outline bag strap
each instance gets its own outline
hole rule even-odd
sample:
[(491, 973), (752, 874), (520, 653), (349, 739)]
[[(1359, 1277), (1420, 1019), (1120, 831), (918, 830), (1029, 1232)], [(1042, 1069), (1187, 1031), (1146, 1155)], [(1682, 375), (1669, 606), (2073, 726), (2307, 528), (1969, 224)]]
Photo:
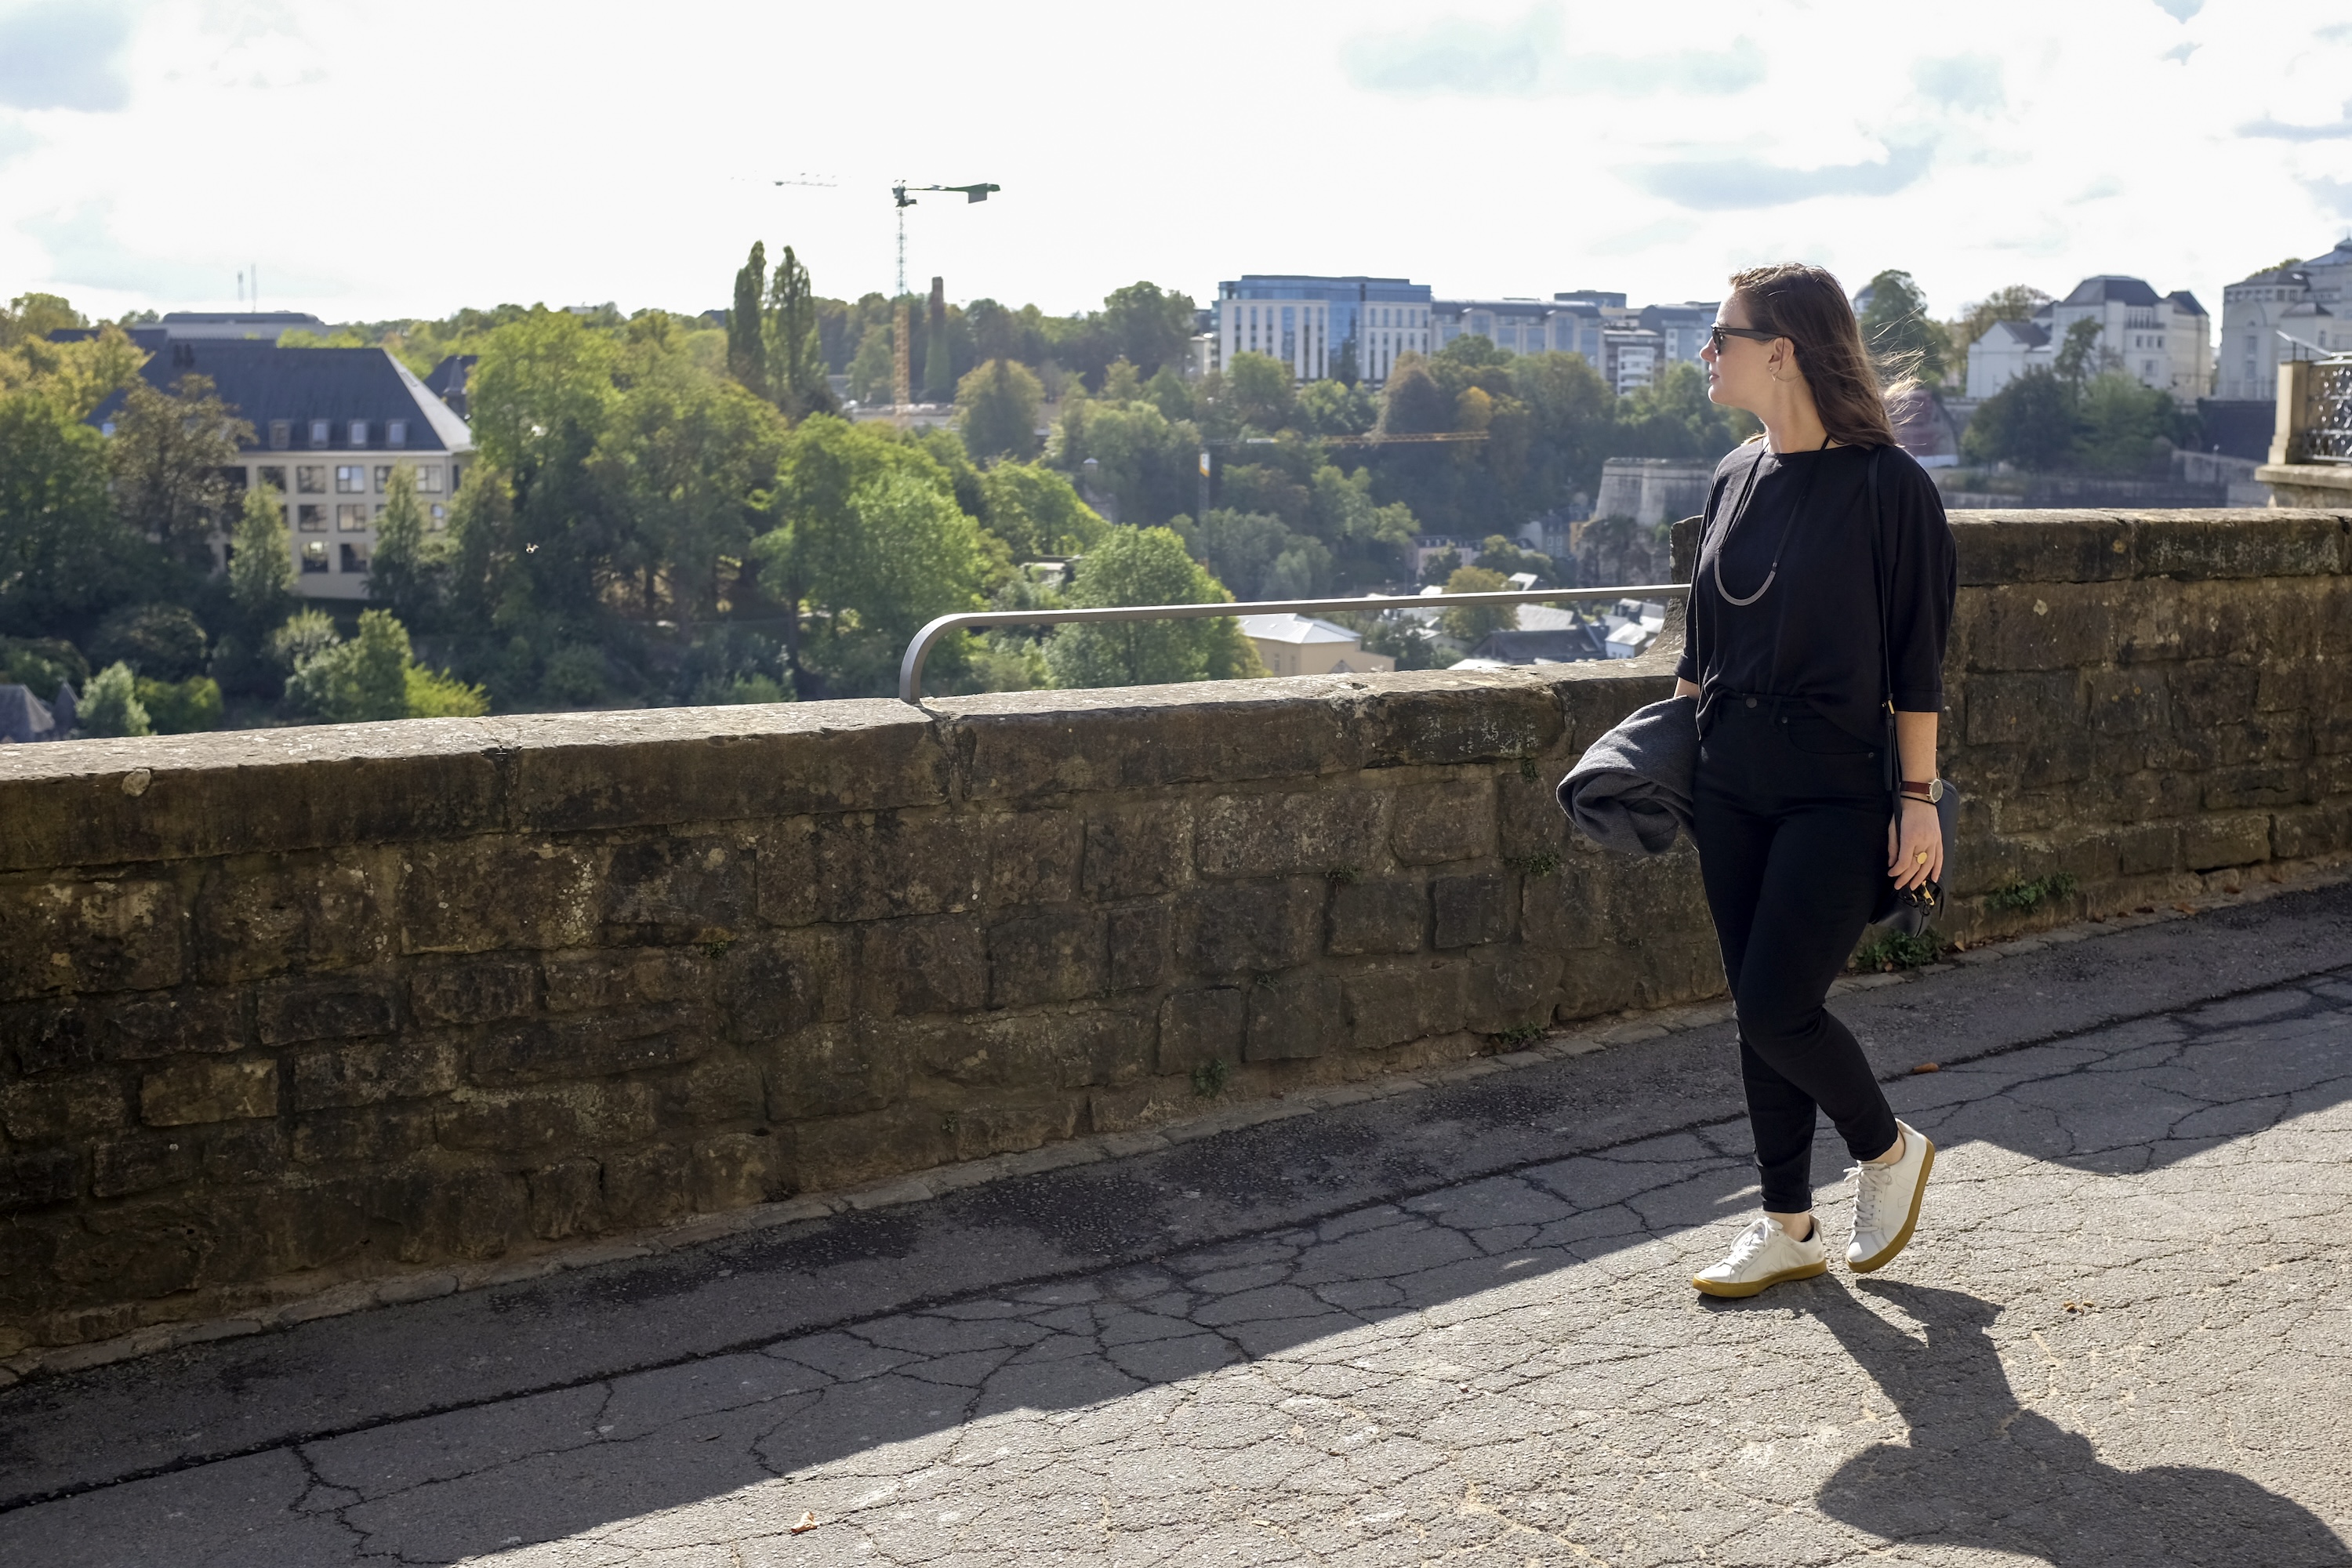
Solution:
[(1898, 795), (1900, 773), (1891, 665), (1890, 592), (1883, 550), (1883, 507), (1879, 476), (1884, 447), (1873, 448), (1868, 463), (1867, 484), (1870, 498), (1871, 538), (1882, 657), (1882, 704), (1885, 713), (1886, 743), (1884, 768), (1886, 787), (1890, 796)]

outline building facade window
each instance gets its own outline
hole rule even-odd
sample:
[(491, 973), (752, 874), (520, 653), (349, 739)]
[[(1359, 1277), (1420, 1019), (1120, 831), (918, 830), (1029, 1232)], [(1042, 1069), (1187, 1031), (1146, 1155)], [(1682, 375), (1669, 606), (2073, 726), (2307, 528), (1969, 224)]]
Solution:
[(446, 525), (446, 509), (442, 503), (433, 503), (428, 510), (427, 527), (432, 531), (445, 531)]
[(367, 470), (364, 465), (339, 465), (336, 468), (336, 489), (338, 493), (352, 494), (365, 493), (367, 489)]
[(269, 421), (269, 445), (272, 449), (278, 450), (289, 449), (291, 443), (291, 421), (282, 420)]
[(296, 467), (297, 492), (304, 494), (322, 494), (327, 491), (326, 467), (318, 465), (303, 465)]
[(441, 494), (443, 471), (438, 465), (419, 464), (415, 468), (416, 487), (421, 494)]
[(298, 529), (302, 531), (325, 531), (327, 525), (326, 507), (322, 504), (304, 502), (298, 505)]
[(394, 420), (387, 423), (385, 436), (387, 445), (394, 447), (404, 447), (407, 436), (407, 422), (403, 420)]
[(336, 506), (337, 531), (349, 532), (364, 531), (367, 526), (368, 513), (364, 503), (346, 503)]
[(330, 570), (330, 557), (327, 542), (321, 539), (303, 542), (300, 555), (300, 570), (306, 574), (327, 574)]
[(355, 447), (364, 447), (368, 443), (369, 422), (363, 420), (353, 420), (349, 423), (349, 444)]
[(341, 563), (340, 569), (343, 574), (366, 574), (369, 569), (366, 547), (362, 544), (346, 542), (340, 545)]
[(284, 466), (265, 465), (258, 468), (259, 483), (264, 487), (274, 489), (282, 494), (287, 491), (287, 469)]
[(390, 465), (379, 465), (374, 468), (374, 491), (379, 494), (387, 493), (394, 468)]
[(322, 418), (310, 422), (310, 445), (314, 447), (323, 447), (329, 445), (331, 440), (331, 422)]

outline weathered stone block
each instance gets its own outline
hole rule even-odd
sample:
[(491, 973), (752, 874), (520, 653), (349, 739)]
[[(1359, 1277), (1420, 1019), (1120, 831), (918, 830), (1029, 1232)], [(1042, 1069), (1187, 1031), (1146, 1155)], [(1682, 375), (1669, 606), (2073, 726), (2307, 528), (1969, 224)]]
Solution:
[(256, 1000), (257, 1035), (263, 1045), (277, 1046), (320, 1039), (356, 1038), (388, 1034), (394, 1027), (393, 980), (385, 974), (359, 973), (347, 976), (268, 983), (258, 990)]
[(1247, 1000), (1239, 986), (1173, 992), (1160, 1005), (1154, 1070), (1161, 1075), (1188, 1073), (1216, 1059), (1239, 1059), (1244, 1036)]
[(411, 974), (409, 985), (410, 1008), (418, 1021), (428, 1026), (457, 1025), (505, 1020), (527, 1016), (537, 1008), (539, 997), (538, 968), (527, 960), (500, 957), (459, 961), (417, 970)]
[(2080, 732), (2080, 679), (2073, 668), (2023, 673), (1978, 675), (1967, 683), (1965, 737), (1969, 745), (2018, 744), (2038, 749)]
[(101, 1200), (121, 1197), (194, 1180), (202, 1167), (202, 1151), (194, 1132), (162, 1132), (133, 1131), (121, 1136), (100, 1140), (92, 1144), (92, 1194)]
[(1966, 603), (1972, 586), (2021, 584), (2092, 584), (2131, 576), (2130, 525), (2111, 514), (2052, 509), (2034, 510), (2030, 524), (2020, 526), (2020, 513), (1961, 513), (1953, 519), (1958, 579)]
[(65, 999), (0, 1005), (0, 1071), (28, 1079), (89, 1070), (103, 1059), (101, 1044), (102, 1024), (96, 1010)]
[(1559, 739), (1564, 729), (1562, 705), (1554, 694), (1554, 679), (1534, 670), (1459, 672), (1449, 670), (1378, 678), (1356, 719), (1366, 766), (1452, 766), (1540, 755)]
[(2194, 818), (2186, 825), (2183, 836), (2183, 858), (2188, 868), (2199, 872), (2263, 862), (2270, 858), (2271, 818), (2264, 813), (2248, 813)]
[(2102, 665), (2114, 657), (2113, 617), (2117, 594), (2106, 585), (2036, 582), (1979, 590), (1970, 594), (1972, 613), (1964, 619), (1956, 616), (1951, 662), (1972, 672), (2066, 671)]
[(2336, 804), (2273, 813), (2273, 858), (2279, 859), (2294, 859), (2328, 855), (2352, 848), (2352, 805)]
[(1076, 897), (1084, 837), (1081, 818), (1073, 811), (1031, 811), (965, 819), (968, 827), (982, 828), (988, 846), (987, 876), (984, 896), (988, 903), (998, 908), (1069, 901)]
[(298, 1114), (321, 1109), (374, 1105), (387, 1100), (421, 1098), (445, 1093), (455, 1087), (457, 1077), (457, 1051), (446, 1040), (399, 1040), (310, 1050), (294, 1058), (292, 1099)]
[(128, 879), (89, 882), (61, 880), (0, 888), (0, 1002), (55, 993), (83, 994), (112, 991), (152, 989), (178, 984), (184, 972), (180, 941), (183, 916), (177, 895), (167, 882)]
[(1433, 916), (1433, 947), (1445, 950), (1507, 940), (1511, 932), (1512, 879), (1503, 873), (1486, 872), (1434, 879), (1430, 886)]
[(818, 826), (814, 819), (803, 817), (770, 824), (755, 838), (755, 874), (758, 913), (762, 921), (772, 925), (802, 925), (819, 919), (820, 888), (817, 863)]
[(790, 1142), (763, 1132), (725, 1133), (698, 1141), (692, 1148), (691, 1181), (693, 1207), (699, 1212), (720, 1212), (791, 1196), (793, 1191)]
[(1005, 1007), (1069, 1000), (1099, 994), (1104, 988), (1107, 967), (1106, 932), (1101, 916), (1089, 911), (1038, 914), (998, 922), (988, 930), (991, 1005)]
[(1496, 787), (1493, 779), (1481, 777), (1395, 791), (1391, 841), (1397, 860), (1413, 866), (1494, 855), (1496, 837)]
[(692, 1131), (765, 1120), (762, 1059), (755, 1060), (751, 1053), (730, 1047), (719, 1047), (695, 1062), (662, 1072), (646, 1079), (656, 1093), (656, 1111), (665, 1129)]
[(1559, 994), (1559, 981), (1566, 955), (1522, 944), (1481, 954), (1465, 979), (1466, 1026), (1475, 1030), (1492, 1033), (1549, 1020)]
[(1172, 913), (1165, 903), (1149, 903), (1111, 910), (1107, 918), (1108, 988), (1115, 991), (1157, 986), (1168, 981), (1172, 968)]
[(954, 1139), (945, 1127), (943, 1113), (937, 1107), (905, 1105), (803, 1124), (794, 1131), (794, 1185), (800, 1190), (835, 1188), (932, 1166), (954, 1156)]
[(1417, 881), (1381, 880), (1334, 884), (1330, 893), (1328, 951), (1337, 956), (1413, 952), (1423, 948), (1427, 920), (1428, 894), (1425, 886)]
[(690, 1150), (666, 1142), (607, 1156), (604, 1159), (604, 1198), (609, 1222), (622, 1226), (656, 1224), (690, 1212), (693, 1205), (691, 1190), (692, 1157)]
[(1313, 1058), (1345, 1044), (1346, 1010), (1339, 982), (1331, 976), (1309, 970), (1284, 975), (1267, 984), (1251, 985), (1245, 992), (1249, 1007), (1242, 1058), (1249, 1062)]
[(2133, 733), (2168, 727), (2168, 689), (2163, 670), (2146, 667), (2093, 669), (2085, 677), (2088, 721), (2095, 733)]
[[(702, 999), (710, 993), (713, 960), (698, 949), (650, 948), (596, 952), (579, 957), (551, 958), (544, 963), (547, 1008), (552, 1013), (605, 1010)], [(732, 962), (738, 944), (723, 948), (725, 961)]]
[(987, 846), (970, 818), (940, 809), (918, 812), (855, 813), (823, 822), (816, 845), (818, 918), (841, 923), (968, 910), (977, 903), (987, 862)]
[(607, 942), (661, 942), (719, 936), (748, 929), (754, 923), (756, 905), (755, 858), (751, 846), (724, 836), (688, 835), (621, 844), (612, 850), (604, 892), (604, 931)]
[(191, 1053), (219, 1054), (243, 1049), (247, 1043), (241, 996), (236, 990), (184, 988), (173, 992), (119, 996), (102, 1005), (101, 1050), (106, 1060), (138, 1061)]
[(1087, 1100), (1072, 1095), (1045, 1093), (1011, 1100), (987, 1098), (959, 1105), (941, 1118), (954, 1160), (978, 1159), (1003, 1152), (1022, 1152), (1076, 1135)]
[(79, 1185), (78, 1152), (69, 1148), (58, 1148), (0, 1156), (0, 1214), (13, 1214), (51, 1204), (68, 1203), (79, 1195)]
[(905, 1027), (863, 1023), (818, 1026), (769, 1046), (761, 1055), (764, 1079), (766, 1113), (771, 1122), (784, 1123), (871, 1111), (897, 1102), (904, 1096), (910, 1068), (910, 1039)]
[(709, 1010), (690, 1005), (676, 1004), (612, 1013), (562, 1017), (491, 1028), (471, 1047), (468, 1077), (478, 1084), (542, 1082), (602, 1076), (677, 1065), (696, 1060), (711, 1048), (716, 1028)]
[(394, 934), (379, 854), (348, 851), (289, 857), (240, 857), (214, 863), (197, 897), (192, 931), (193, 967), (199, 977), (217, 984), (248, 980), (294, 970), (327, 969), (377, 963), (392, 950)]
[(927, 705), (948, 715), (949, 740), (962, 759), (968, 799), (1002, 800), (1097, 792), (1158, 790), (1182, 784), (1320, 776), (1354, 771), (1364, 764), (1360, 719), (1337, 703), (1301, 698), (1269, 682), (1217, 682), (1101, 690), (1014, 693), (943, 700)]
[(653, 1090), (640, 1082), (564, 1083), (554, 1087), (500, 1090), (458, 1089), (435, 1110), (435, 1140), (446, 1150), (508, 1155), (592, 1150), (636, 1142), (653, 1135), (656, 1125)]
[(1267, 885), (1194, 889), (1179, 896), (1177, 913), (1180, 950), (1188, 967), (1198, 973), (1219, 974), (1274, 971), (1292, 967), (1312, 958), (1320, 945), (1324, 884), (1320, 879)]
[(594, 944), (602, 909), (605, 848), (585, 841), (506, 835), (415, 847), (409, 853), (401, 897), (402, 944), (408, 952), (588, 947)]
[(985, 1005), (987, 994), (987, 963), (978, 921), (967, 916), (945, 916), (875, 923), (859, 932), (856, 1010), (877, 1016), (968, 1011)]
[(1084, 832), (1083, 883), (1087, 895), (1097, 900), (1109, 900), (1159, 895), (1190, 881), (1192, 818), (1189, 805), (1180, 798), (1154, 807), (1095, 814), (1087, 817)]
[(420, 1263), (429, 1259), (492, 1258), (503, 1254), (510, 1240), (527, 1233), (527, 1196), (522, 1180), (478, 1162), (453, 1163), (445, 1159), (415, 1163), (373, 1184), (367, 1199), (374, 1218), (398, 1227), (395, 1255), (403, 1263)]
[(1202, 807), (1195, 831), (1195, 861), (1203, 876), (1233, 878), (1326, 873), (1335, 868), (1360, 868), (1381, 863), (1385, 795), (1371, 791), (1333, 791), (1216, 797)]
[(0, 1085), (0, 1126), (10, 1139), (21, 1144), (87, 1140), (129, 1123), (126, 1087), (114, 1073), (92, 1072), (58, 1079)]
[(603, 1167), (596, 1160), (583, 1158), (558, 1162), (526, 1173), (528, 1222), (532, 1235), (543, 1239), (555, 1240), (596, 1233), (604, 1228)]
[(274, 1060), (249, 1060), (188, 1062), (146, 1074), (140, 1089), (141, 1119), (151, 1126), (164, 1127), (277, 1116), (278, 1106), (278, 1066)]
[(2182, 663), (2168, 672), (2176, 727), (2203, 731), (2242, 721), (2254, 712), (2260, 684), (2260, 670), (2252, 665), (2212, 659), (2195, 659)]
[(827, 927), (793, 931), (734, 945), (713, 965), (712, 976), (736, 1037), (746, 1040), (761, 1040), (799, 1030), (819, 1022), (843, 1020), (851, 1015), (850, 952), (854, 933)]
[(2303, 802), (2309, 794), (2309, 769), (2294, 763), (2273, 763), (2242, 766), (2216, 768), (2202, 777), (2202, 805), (2208, 811), (2229, 811), (2259, 806), (2290, 805)]
[(1458, 963), (1417, 963), (1412, 965), (1370, 971), (1349, 976), (1343, 983), (1343, 995), (1352, 1044), (1359, 1049), (1378, 1050), (1423, 1037), (1451, 1033), (1462, 1027), (1465, 1011), (1464, 983), (1467, 971)]
[(434, 1144), (436, 1134), (436, 1113), (431, 1106), (394, 1104), (361, 1109), (318, 1111), (297, 1118), (291, 1142), (291, 1157), (300, 1164), (345, 1163), (381, 1166), (394, 1164)]

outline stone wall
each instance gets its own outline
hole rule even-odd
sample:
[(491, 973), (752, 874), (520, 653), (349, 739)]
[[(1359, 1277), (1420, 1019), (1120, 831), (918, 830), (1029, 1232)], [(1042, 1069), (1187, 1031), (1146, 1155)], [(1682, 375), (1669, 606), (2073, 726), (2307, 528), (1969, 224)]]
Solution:
[[(1468, 1057), (1559, 1020), (1714, 994), (1721, 980), (1688, 852), (1649, 862), (1603, 857), (1566, 835), (1550, 790), (1575, 753), (1627, 710), (1668, 690), (1670, 656), (1518, 672), (1338, 677), (1131, 691), (490, 719), (46, 745), (0, 751), (0, 1354), (278, 1300), (363, 1274), (516, 1251), (1195, 1112), (1208, 1104)], [(2346, 515), (2272, 512), (1964, 515), (1946, 773), (1969, 789), (1950, 935), (1974, 935), (2123, 907), (2352, 849), (2352, 605)], [(2077, 888), (2021, 912), (1986, 895), (2059, 871)]]

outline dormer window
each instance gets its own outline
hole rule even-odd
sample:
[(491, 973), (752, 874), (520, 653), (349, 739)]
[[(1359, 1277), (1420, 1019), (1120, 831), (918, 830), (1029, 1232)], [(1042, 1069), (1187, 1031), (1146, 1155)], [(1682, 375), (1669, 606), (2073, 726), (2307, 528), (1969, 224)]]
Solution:
[(272, 449), (284, 450), (291, 447), (291, 421), (279, 419), (269, 422), (269, 445)]
[(407, 436), (407, 423), (403, 420), (394, 420), (386, 423), (386, 444), (394, 448), (404, 447)]
[(364, 447), (368, 443), (368, 422), (363, 420), (354, 420), (350, 422), (349, 429), (350, 444), (355, 447)]
[(331, 440), (331, 422), (324, 419), (315, 419), (310, 422), (310, 445), (314, 447), (323, 447), (329, 445)]

